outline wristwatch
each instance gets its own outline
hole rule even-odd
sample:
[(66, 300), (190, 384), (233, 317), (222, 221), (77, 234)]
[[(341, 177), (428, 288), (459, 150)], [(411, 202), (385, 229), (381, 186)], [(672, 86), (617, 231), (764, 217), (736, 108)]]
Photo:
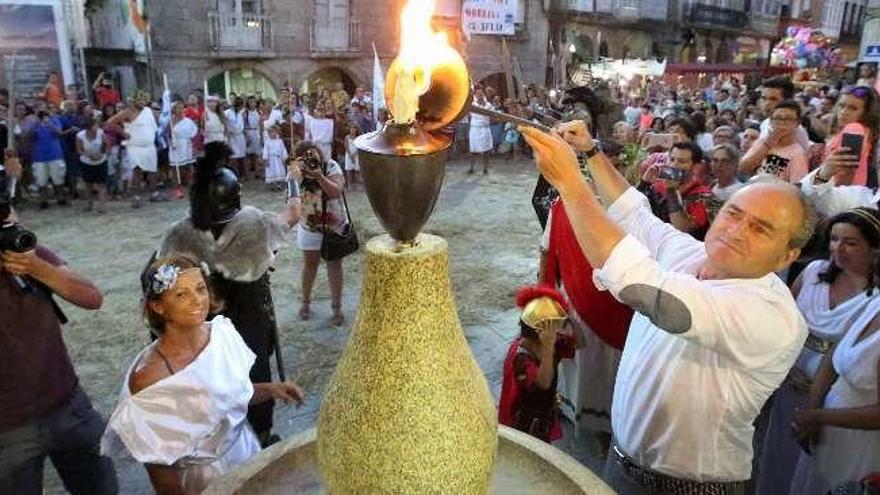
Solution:
[(587, 159), (589, 159), (601, 152), (601, 150), (598, 145), (597, 146), (594, 142), (594, 146), (590, 149), (583, 152)]

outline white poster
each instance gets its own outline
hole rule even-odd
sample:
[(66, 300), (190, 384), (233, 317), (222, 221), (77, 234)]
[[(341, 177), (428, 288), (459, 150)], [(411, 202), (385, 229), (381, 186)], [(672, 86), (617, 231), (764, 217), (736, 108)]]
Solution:
[(473, 34), (506, 35), (513, 35), (515, 31), (515, 24), (517, 16), (518, 0), (464, 0), (462, 7), (462, 30), (468, 38)]
[[(0, 63), (0, 87), (6, 87), (12, 77), (15, 81), (16, 98), (30, 101), (38, 98), (46, 87), (49, 72), (58, 72), (63, 81), (62, 91), (65, 85), (73, 84), (74, 80), (69, 43), (60, 0), (0, 0)], [(14, 68), (14, 75), (9, 72)]]

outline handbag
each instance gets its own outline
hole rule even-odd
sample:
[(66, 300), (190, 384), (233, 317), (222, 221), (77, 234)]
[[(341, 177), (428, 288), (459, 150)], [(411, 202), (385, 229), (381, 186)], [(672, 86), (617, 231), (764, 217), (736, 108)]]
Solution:
[(326, 200), (322, 193), (322, 211), (323, 235), (320, 252), (323, 259), (327, 261), (333, 261), (341, 259), (355, 252), (359, 249), (359, 241), (351, 219), (350, 213), (344, 191), (343, 190), (342, 196), (348, 221), (341, 235), (331, 229), (327, 229), (325, 210), (326, 210)]

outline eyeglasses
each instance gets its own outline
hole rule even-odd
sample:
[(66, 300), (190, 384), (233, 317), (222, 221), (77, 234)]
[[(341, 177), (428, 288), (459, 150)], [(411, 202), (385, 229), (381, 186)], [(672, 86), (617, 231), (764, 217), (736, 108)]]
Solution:
[(773, 116), (769, 119), (774, 123), (778, 122), (780, 123), (789, 122), (796, 122), (800, 119), (796, 117), (781, 117)]

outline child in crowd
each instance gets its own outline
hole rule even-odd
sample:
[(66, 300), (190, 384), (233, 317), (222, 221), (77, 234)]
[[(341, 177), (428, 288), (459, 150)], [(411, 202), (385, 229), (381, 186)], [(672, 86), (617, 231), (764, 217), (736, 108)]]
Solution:
[(557, 369), (560, 359), (571, 359), (575, 356), (576, 345), (575, 338), (571, 332), (562, 332), (566, 324), (568, 310), (566, 302), (560, 293), (551, 287), (544, 285), (522, 287), (516, 295), (517, 306), (523, 309), (520, 320), (520, 335), (511, 344), (504, 362), (502, 387), (499, 408), (499, 423), (520, 430), (548, 443), (562, 438), (557, 397)]
[(279, 129), (277, 125), (273, 125), (269, 128), (268, 137), (264, 144), (262, 156), (265, 166), (265, 182), (268, 187), (274, 187), (278, 184), (282, 184), (286, 182), (287, 174), (287, 169), (285, 165), (289, 155), (283, 141), (279, 136)]
[(353, 123), (349, 125), (349, 132), (345, 138), (345, 161), (346, 183), (349, 185), (359, 182), (359, 167), (358, 150), (354, 142), (356, 138), (361, 132), (357, 124)]

